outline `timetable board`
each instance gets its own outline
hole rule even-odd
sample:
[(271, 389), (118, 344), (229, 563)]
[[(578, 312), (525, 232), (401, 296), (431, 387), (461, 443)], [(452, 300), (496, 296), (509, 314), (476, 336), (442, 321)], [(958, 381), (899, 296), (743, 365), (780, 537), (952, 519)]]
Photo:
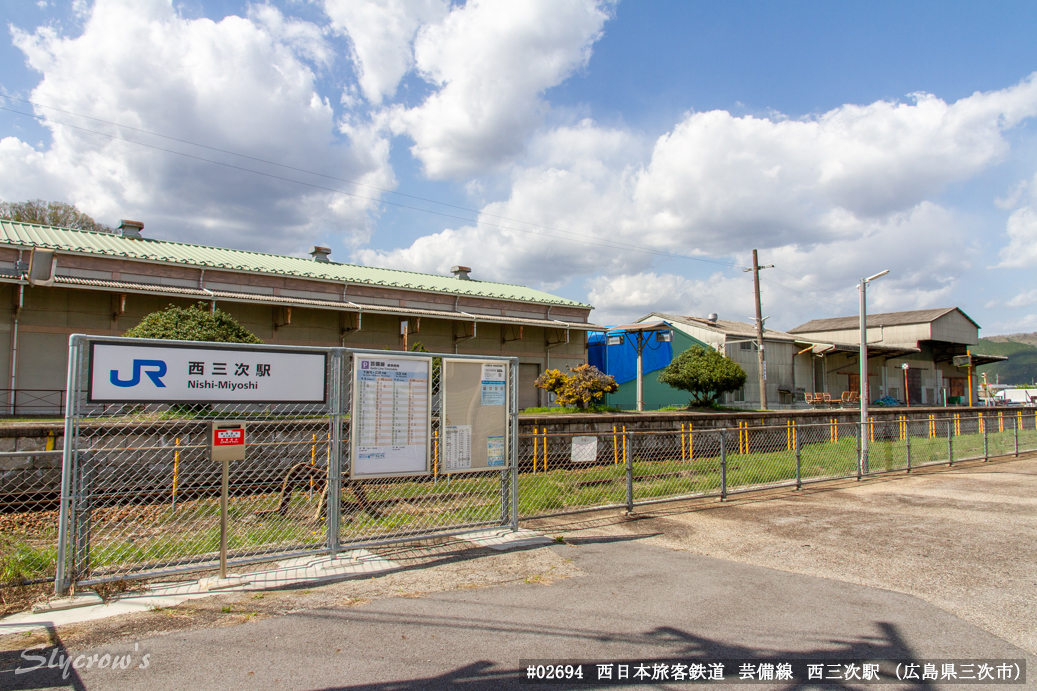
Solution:
[(431, 431), (431, 382), (432, 359), (428, 357), (397, 357), (378, 355), (354, 354), (353, 374), (350, 478), (356, 478), (429, 474), (429, 455)]
[(507, 361), (498, 361), (443, 358), (441, 387), (443, 400), (442, 425), (439, 469), (444, 473), (495, 470), (508, 468), (510, 459), (509, 449), (508, 400), (511, 371)]

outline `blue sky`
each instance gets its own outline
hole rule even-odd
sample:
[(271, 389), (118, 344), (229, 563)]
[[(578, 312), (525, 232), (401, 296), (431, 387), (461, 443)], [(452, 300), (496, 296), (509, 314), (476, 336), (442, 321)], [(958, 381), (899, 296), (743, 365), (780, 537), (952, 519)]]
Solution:
[(1037, 11), (1034, 3), (872, 2), (598, 2), (591, 0), (450, 3), (445, 0), (318, 0), (260, 3), (147, 0), (5, 3), (6, 36), (0, 43), (0, 86), (8, 107), (51, 119), (47, 124), (0, 110), (0, 200), (62, 199), (113, 225), (122, 217), (143, 220), (146, 236), (301, 255), (313, 244), (329, 244), (334, 259), (442, 274), (457, 263), (473, 266), (473, 277), (535, 286), (595, 304), (594, 320), (609, 324), (657, 311), (751, 319), (751, 280), (741, 271), (754, 247), (778, 269), (764, 273), (764, 309), (773, 328), (790, 328), (808, 319), (856, 313), (856, 278), (891, 269), (868, 293), (872, 311), (959, 305), (991, 334), (1037, 330), (1037, 137), (1037, 53), (1032, 39)]

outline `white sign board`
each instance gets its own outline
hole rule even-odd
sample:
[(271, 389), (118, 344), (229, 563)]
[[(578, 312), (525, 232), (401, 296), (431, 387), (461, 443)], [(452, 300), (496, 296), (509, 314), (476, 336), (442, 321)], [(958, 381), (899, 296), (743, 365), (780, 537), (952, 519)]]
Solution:
[(90, 346), (88, 400), (92, 403), (128, 403), (149, 402), (172, 403), (324, 403), (326, 399), (326, 353), (243, 347), (233, 348), (92, 342)]
[(597, 457), (597, 444), (598, 440), (596, 436), (577, 436), (572, 438), (571, 455), (571, 461), (575, 463), (583, 463), (594, 462)]
[(431, 430), (431, 358), (358, 354), (354, 356), (351, 477), (380, 477), (425, 474), (429, 472), (429, 453)]

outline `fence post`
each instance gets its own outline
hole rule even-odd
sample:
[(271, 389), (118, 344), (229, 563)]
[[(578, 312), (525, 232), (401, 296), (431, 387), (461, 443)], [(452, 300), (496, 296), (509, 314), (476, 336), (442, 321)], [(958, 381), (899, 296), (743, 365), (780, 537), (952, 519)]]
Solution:
[(948, 461), (949, 467), (953, 465), (953, 423), (949, 420), (947, 421), (948, 431), (947, 437), (948, 445)]
[(984, 454), (984, 460), (986, 463), (989, 459), (989, 452), (988, 437), (987, 426), (984, 419), (983, 424), (983, 432)]
[(912, 468), (911, 463), (911, 440), (909, 423), (905, 418), (904, 427), (906, 446), (906, 458), (907, 472), (910, 473)]
[(341, 476), (343, 447), (341, 435), (345, 409), (349, 404), (342, 395), (346, 379), (344, 375), (346, 351), (339, 349), (332, 351), (332, 363), (331, 380), (332, 392), (330, 421), (332, 426), (331, 433), (331, 453), (328, 460), (327, 499), (327, 512), (326, 531), (327, 546), (332, 560), (336, 557), (340, 544), (339, 540), (341, 507)]
[(633, 468), (632, 464), (633, 454), (632, 431), (625, 433), (628, 444), (629, 451), (625, 453), (626, 469), (626, 491), (627, 513), (633, 513), (634, 504), (633, 491)]
[(793, 440), (795, 447), (796, 473), (796, 489), (798, 490), (802, 488), (801, 467), (801, 447), (799, 443), (798, 438), (794, 433), (793, 435)]
[(1014, 435), (1014, 454), (1017, 458), (1019, 453), (1019, 419), (1020, 415), (1013, 419)]
[(864, 455), (863, 435), (865, 434), (864, 423), (862, 422), (858, 427), (858, 433), (856, 442), (857, 448), (857, 455), (858, 465), (857, 479), (859, 482), (866, 471), (865, 466), (866, 461)]
[(518, 433), (519, 429), (518, 394), (519, 358), (512, 358), (511, 367), (512, 376), (510, 380), (511, 388), (512, 415), (511, 422), (511, 466), (508, 473), (509, 478), (510, 526), (513, 532), (518, 530)]
[(74, 335), (70, 340), (67, 370), (66, 397), (64, 428), (61, 487), (59, 517), (59, 528), (55, 583), (55, 594), (60, 596), (67, 593), (71, 584), (67, 572), (67, 549), (69, 537), (68, 527), (72, 500), (72, 476), (76, 451), (74, 430), (75, 410), (78, 399), (78, 373), (80, 338)]
[(725, 501), (727, 497), (727, 478), (726, 447), (726, 428), (720, 430), (721, 471), (721, 501)]

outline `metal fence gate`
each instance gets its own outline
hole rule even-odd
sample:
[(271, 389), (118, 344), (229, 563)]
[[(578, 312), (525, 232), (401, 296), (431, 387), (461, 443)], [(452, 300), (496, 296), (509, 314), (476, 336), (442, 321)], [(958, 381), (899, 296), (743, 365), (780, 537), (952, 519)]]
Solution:
[[(230, 464), (228, 515), (228, 564), (236, 566), (294, 556), (336, 553), (349, 548), (441, 535), (449, 535), (491, 526), (517, 526), (516, 481), (518, 359), (433, 353), (431, 392), (432, 472), (427, 475), (352, 480), (349, 472), (352, 368), (358, 354), (428, 358), (429, 354), (338, 348), (283, 348), (276, 346), (248, 346), (265, 352), (302, 351), (327, 354), (326, 399), (320, 404), (278, 403), (223, 403), (201, 404), (135, 403), (95, 404), (88, 400), (91, 343), (171, 344), (143, 339), (101, 338), (75, 335), (70, 340), (61, 494), (55, 591), (109, 581), (160, 576), (213, 569), (219, 558), (221, 465), (209, 460), (208, 431), (212, 419), (240, 419), (248, 421), (248, 459)], [(443, 472), (439, 461), (442, 424), (441, 361), (445, 358), (502, 362), (509, 368), (506, 408), (509, 431), (509, 467), (487, 472)], [(207, 348), (240, 346), (236, 344), (195, 344)]]

